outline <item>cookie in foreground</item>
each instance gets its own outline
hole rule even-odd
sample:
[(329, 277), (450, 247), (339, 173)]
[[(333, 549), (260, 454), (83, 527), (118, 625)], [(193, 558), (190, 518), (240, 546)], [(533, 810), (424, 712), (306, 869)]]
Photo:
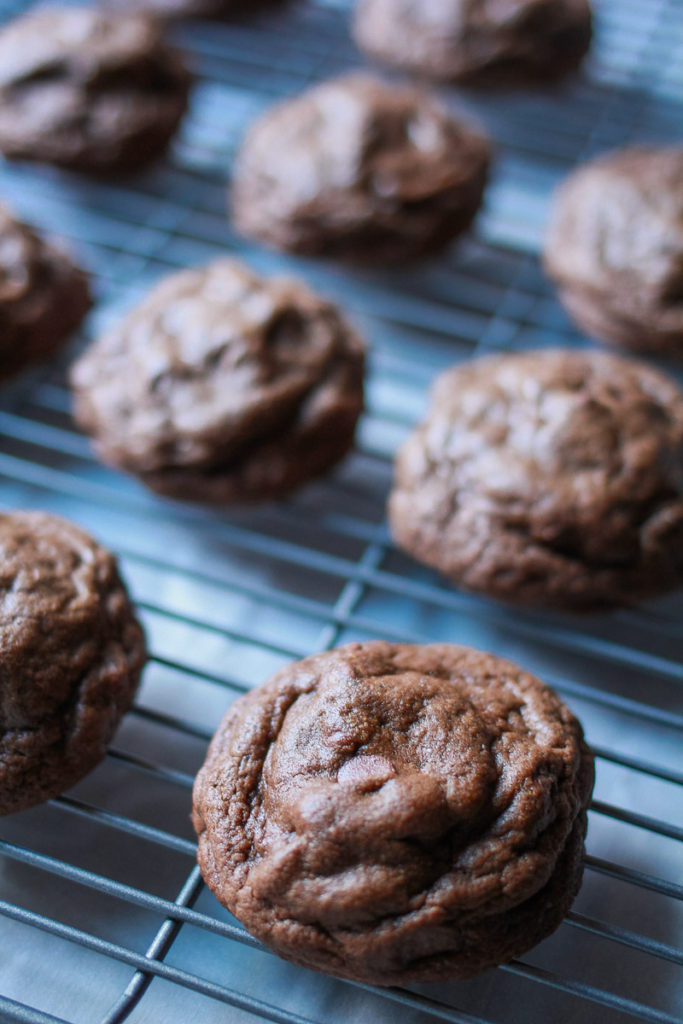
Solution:
[(87, 174), (104, 175), (134, 171), (161, 154), (175, 132), (187, 106), (190, 77), (178, 53), (163, 41), (158, 25), (151, 18), (135, 15), (121, 15), (79, 6), (36, 9), (8, 23), (0, 31), (0, 151), (8, 158), (44, 162)]
[(33, 229), (15, 218), (6, 206), (0, 205), (0, 373), (0, 380), (12, 376), (30, 365), (45, 359), (56, 353), (79, 326), (91, 305), (90, 291), (86, 274), (72, 263), (67, 254), (39, 236)]
[(683, 357), (683, 147), (640, 147), (617, 150), (578, 168), (561, 184), (554, 201), (544, 249), (544, 268), (556, 284), (562, 302), (579, 327), (593, 337), (632, 351)]
[(519, 955), (557, 929), (581, 885), (587, 807), (593, 784), (593, 760), (578, 722), (550, 688), (506, 660), (449, 644), (417, 646), (376, 642), (349, 645), (293, 663), (231, 706), (219, 727), (195, 782), (193, 820), (199, 838), (198, 859), (205, 880), (222, 904), (273, 951), (299, 965), (370, 984), (391, 985), (469, 977)]
[(0, 513), (0, 673), (3, 695), (0, 704), (0, 815), (20, 811), (53, 798), (80, 780), (104, 758), (108, 745), (120, 721), (131, 705), (145, 659), (145, 639), (117, 570), (115, 558), (79, 527), (58, 517), (38, 512)]
[(385, 81), (360, 71), (331, 79), (271, 108), (251, 126), (235, 161), (230, 199), (232, 219), (239, 232), (279, 249), (367, 264), (388, 264), (413, 259), (443, 247), (469, 228), (481, 204), (492, 150), (481, 132), (466, 120), (453, 114), (435, 95), (414, 86)]
[(150, 489), (180, 499), (213, 502), (243, 502), (279, 498), (332, 468), (351, 448), (363, 401), (364, 345), (336, 308), (298, 282), (283, 278), (261, 278), (236, 261), (220, 259), (202, 268), (186, 270), (164, 279), (122, 322), (96, 341), (74, 366), (71, 377), (76, 421), (94, 438), (96, 450), (105, 461), (139, 476)]
[(529, 83), (560, 78), (577, 69), (589, 49), (592, 32), (592, 15), (589, 0), (506, 0), (502, 3), (482, 0), (357, 0), (353, 25), (354, 39), (361, 50), (377, 60), (422, 76), (475, 85), (507, 85), (512, 82)]
[(626, 604), (666, 592), (683, 583), (683, 394), (676, 381), (640, 362), (609, 353), (555, 349), (481, 358), (452, 368), (437, 378), (427, 416), (408, 439), (396, 457), (394, 486), (389, 501), (390, 523), (395, 542), (418, 560), (437, 569), (463, 587), (509, 601), (578, 610)]

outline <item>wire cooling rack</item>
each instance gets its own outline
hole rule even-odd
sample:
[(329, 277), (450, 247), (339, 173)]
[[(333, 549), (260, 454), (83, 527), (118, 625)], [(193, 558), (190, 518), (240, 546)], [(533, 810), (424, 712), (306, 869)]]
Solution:
[[(236, 239), (225, 218), (225, 188), (233, 149), (249, 120), (276, 98), (361, 61), (348, 38), (348, 8), (342, 3), (293, 3), (283, 9), (233, 26), (195, 23), (177, 30), (199, 77), (190, 115), (168, 159), (142, 177), (100, 185), (46, 169), (0, 166), (0, 193), (24, 218), (67, 239), (93, 273), (99, 300), (87, 332), (94, 335), (166, 272), (236, 250), (258, 270), (296, 272), (346, 307), (372, 344), (368, 405), (356, 452), (336, 473), (283, 504), (227, 511), (166, 503), (97, 463), (70, 420), (64, 360), (0, 392), (0, 501), (3, 506), (46, 508), (77, 520), (117, 551), (147, 630), (152, 654), (136, 706), (126, 719), (105, 762), (71, 792), (47, 805), (0, 821), (0, 1021), (36, 1024), (183, 1024), (264, 1020), (292, 1024), (371, 1022), (512, 1024), (678, 1020), (681, 1004), (681, 758), (683, 651), (681, 594), (632, 610), (585, 618), (518, 610), (456, 591), (393, 549), (383, 519), (393, 451), (423, 410), (428, 383), (439, 370), (478, 351), (586, 343), (572, 330), (538, 268), (537, 251), (550, 188), (572, 165), (602, 150), (634, 140), (680, 141), (683, 135), (683, 3), (679, 0), (596, 0), (598, 27), (595, 49), (582, 78), (554, 90), (459, 97), (482, 118), (499, 145), (495, 177), (473, 236), (438, 259), (403, 272), (357, 272), (265, 253)], [(262, 950), (207, 892), (195, 865), (195, 844), (189, 821), (190, 787), (210, 736), (231, 699), (289, 660), (353, 638), (461, 641), (513, 658), (557, 687), (581, 717), (598, 756), (598, 778), (590, 819), (586, 880), (572, 912), (556, 934), (517, 962), (464, 983), (375, 990), (296, 969)], [(28, 6), (0, 1), (3, 18)]]

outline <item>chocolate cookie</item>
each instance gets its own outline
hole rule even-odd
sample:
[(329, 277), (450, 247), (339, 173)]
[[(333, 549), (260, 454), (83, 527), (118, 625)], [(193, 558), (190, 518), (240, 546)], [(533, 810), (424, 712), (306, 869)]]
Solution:
[(569, 176), (557, 194), (545, 248), (545, 268), (558, 287), (561, 300), (580, 327), (590, 335), (635, 351), (683, 356), (683, 147), (661, 149), (640, 147), (618, 151), (582, 167)]
[(428, 77), (474, 84), (495, 84), (512, 80), (527, 81), (558, 78), (576, 69), (589, 49), (592, 31), (591, 8), (587, 0), (433, 0), (358, 0), (353, 25), (354, 39), (361, 49), (378, 60)]
[(28, 226), (15, 219), (6, 207), (0, 205), (0, 380), (11, 376), (28, 365), (46, 358), (58, 350), (83, 319), (91, 304), (87, 276), (74, 266), (63, 252), (44, 241)]
[(248, 501), (282, 496), (336, 464), (352, 446), (356, 423), (363, 406), (364, 347), (336, 309), (298, 283), (283, 279), (262, 280), (238, 263), (220, 259), (205, 268), (183, 271), (164, 280), (125, 320), (92, 346), (72, 370), (76, 420), (93, 437), (102, 459), (140, 476), (149, 487), (162, 493), (191, 500), (223, 502)]
[(442, 571), (464, 587), (509, 600), (578, 609), (623, 604), (676, 587), (683, 581), (683, 394), (672, 380), (643, 364), (605, 353), (550, 350), (486, 358), (446, 371), (435, 384), (429, 416), (399, 451), (388, 512), (396, 542), (419, 560)]
[(297, 662), (279, 671), (267, 684), (234, 702), (220, 725), (194, 787), (194, 824), (199, 837), (198, 859), (205, 881), (223, 905), (272, 950), (297, 964), (361, 982), (390, 985), (469, 977), (521, 954), (556, 929), (581, 885), (586, 810), (593, 784), (593, 762), (578, 722), (550, 688), (506, 660), (447, 643), (422, 647), (378, 642), (350, 645)]
[(337, 257), (359, 262), (393, 262), (413, 258), (447, 243), (468, 228), (482, 201), (491, 149), (482, 136), (467, 123), (454, 117), (434, 96), (413, 87), (386, 83), (360, 72), (331, 80), (272, 108), (251, 128), (236, 160), (231, 197), (232, 216), (237, 230), (275, 247), (299, 253)]
[(0, 31), (0, 150), (6, 157), (45, 162), (87, 173), (101, 174), (134, 170), (162, 153), (173, 135), (186, 108), (190, 78), (178, 54), (163, 42), (155, 21), (141, 16), (109, 14), (83, 7), (37, 9), (10, 23)]
[(131, 705), (145, 659), (144, 637), (120, 579), (113, 556), (82, 530), (62, 519), (35, 511), (0, 515), (0, 779), (0, 814), (10, 814), (50, 799), (76, 783), (103, 759), (121, 718)]

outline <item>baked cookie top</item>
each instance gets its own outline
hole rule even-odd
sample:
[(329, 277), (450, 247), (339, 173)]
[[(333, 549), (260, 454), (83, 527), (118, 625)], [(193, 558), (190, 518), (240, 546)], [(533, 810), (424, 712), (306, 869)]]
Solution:
[(469, 588), (507, 599), (579, 607), (624, 603), (677, 586), (683, 578), (683, 395), (674, 381), (646, 365), (610, 354), (556, 349), (485, 358), (450, 369), (436, 381), (429, 413), (398, 454), (389, 509), (393, 535), (406, 550)]
[(90, 306), (89, 288), (86, 275), (71, 263), (67, 255), (39, 237), (29, 226), (17, 220), (7, 208), (0, 203), (0, 378), (10, 376), (28, 364), (48, 355), (60, 347), (69, 333), (77, 328)]
[(84, 531), (65, 520), (39, 512), (0, 513), (0, 669), (3, 682), (0, 692), (0, 814), (10, 813), (49, 799), (79, 779), (101, 760), (121, 716), (130, 706), (145, 658), (144, 638), (117, 571), (115, 558)]
[(350, 447), (363, 399), (364, 346), (336, 309), (300, 283), (282, 278), (262, 279), (235, 261), (220, 259), (203, 268), (182, 271), (162, 281), (128, 317), (97, 341), (72, 369), (76, 419), (94, 438), (104, 459), (139, 474), (164, 490), (173, 487), (174, 476), (184, 484), (186, 472), (193, 478), (199, 497), (234, 500), (262, 497), (289, 489), (331, 453)]
[(357, 0), (353, 26), (354, 37), (360, 48), (379, 60), (438, 79), (466, 81), (475, 84), (494, 84), (512, 79), (526, 80), (557, 78), (575, 69), (589, 48), (592, 29), (590, 0), (434, 0)]
[(642, 351), (659, 351), (683, 355), (683, 147), (656, 148), (636, 147), (613, 152), (574, 171), (560, 187), (554, 203), (544, 254), (546, 270), (560, 287), (560, 294), (581, 326), (606, 340)]
[(45, 161), (78, 170), (102, 172), (143, 163), (153, 145), (167, 140), (185, 110), (190, 78), (178, 54), (162, 40), (159, 26), (149, 17), (111, 13), (86, 7), (36, 9), (11, 22), (0, 30), (0, 150), (8, 156)]
[(351, 73), (326, 82), (271, 108), (251, 127), (236, 160), (231, 196), (232, 215), (237, 228), (276, 247), (367, 262), (403, 260), (445, 243), (469, 226), (481, 202), (490, 156), (490, 145), (474, 127), (454, 115), (434, 96), (415, 87), (386, 82), (364, 73)]
[(578, 723), (551, 689), (507, 661), (469, 649), (441, 643), (424, 647), (376, 642), (348, 645), (287, 666), (262, 687), (235, 701), (218, 729), (194, 787), (194, 821), (199, 837), (199, 862), (209, 887), (252, 933), (289, 960), (339, 975), (378, 984), (470, 976), (527, 948), (558, 924), (578, 886), (586, 807), (592, 785), (592, 762)]

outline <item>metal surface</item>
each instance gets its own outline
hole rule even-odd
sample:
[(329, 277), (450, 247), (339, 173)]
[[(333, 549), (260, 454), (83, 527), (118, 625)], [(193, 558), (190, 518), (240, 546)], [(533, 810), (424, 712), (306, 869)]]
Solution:
[[(681, 593), (637, 609), (583, 618), (518, 610), (460, 593), (392, 549), (383, 517), (393, 451), (423, 410), (429, 382), (442, 367), (486, 349), (584, 343), (569, 326), (538, 266), (537, 250), (550, 190), (570, 166), (594, 153), (635, 139), (680, 140), (683, 136), (683, 1), (597, 0), (598, 28), (595, 50), (582, 79), (555, 90), (465, 96), (500, 145), (495, 177), (474, 235), (437, 260), (402, 272), (360, 272), (285, 258), (242, 243), (230, 231), (224, 203), (231, 153), (250, 118), (274, 100), (360, 60), (348, 38), (345, 4), (300, 3), (238, 26), (193, 24), (176, 30), (200, 77), (191, 112), (168, 160), (141, 177), (103, 185), (36, 167), (0, 166), (0, 192), (27, 220), (67, 238), (94, 274), (99, 302), (87, 332), (93, 335), (163, 274), (227, 251), (239, 251), (257, 270), (296, 272), (347, 307), (372, 345), (369, 405), (356, 452), (335, 474), (282, 505), (227, 511), (172, 504), (150, 496), (137, 483), (99, 466), (70, 421), (64, 369), (73, 353), (0, 392), (0, 504), (51, 509), (83, 523), (117, 552), (147, 628), (153, 655), (134, 711), (128, 716), (105, 763), (71, 792), (48, 805), (0, 821), (0, 1021), (177, 1024), (265, 1020), (287, 1022), (561, 1022), (674, 1021), (681, 1008), (681, 756), (683, 652)], [(598, 777), (590, 824), (586, 880), (570, 917), (554, 936), (516, 963), (467, 982), (379, 992), (299, 970), (262, 951), (202, 886), (189, 817), (191, 781), (221, 714), (235, 695), (287, 661), (348, 639), (374, 637), (464, 642), (513, 658), (556, 686), (582, 719), (598, 754)], [(27, 5), (4, 2), (3, 18)]]

